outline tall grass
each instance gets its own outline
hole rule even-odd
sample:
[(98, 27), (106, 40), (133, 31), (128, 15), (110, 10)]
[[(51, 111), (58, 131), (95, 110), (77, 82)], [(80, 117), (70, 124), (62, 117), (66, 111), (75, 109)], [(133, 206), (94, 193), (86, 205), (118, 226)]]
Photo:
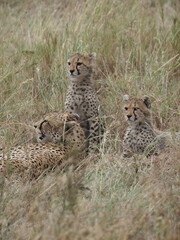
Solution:
[[(66, 1), (50, 0), (38, 1), (5, 0), (0, 2), (0, 100), (0, 128), (1, 144), (7, 151), (12, 145), (32, 141), (32, 124), (45, 113), (50, 111), (63, 109), (68, 81), (66, 70), (66, 63), (69, 54), (74, 51), (97, 53), (97, 59), (94, 83), (101, 105), (102, 112), (106, 122), (106, 133), (100, 156), (94, 159), (89, 160), (88, 166), (81, 176), (76, 173), (63, 174), (58, 170), (37, 181), (29, 183), (1, 179), (1, 202), (0, 217), (1, 239), (149, 239), (179, 239), (179, 218), (180, 210), (178, 205), (179, 183), (179, 161), (180, 153), (176, 141), (171, 150), (154, 159), (146, 159), (140, 157), (124, 161), (120, 160), (121, 148), (121, 140), (126, 126), (122, 114), (122, 95), (126, 93), (136, 96), (147, 95), (151, 96), (154, 121), (157, 127), (162, 130), (179, 131), (180, 101), (180, 20), (179, 16), (180, 8), (179, 0), (149, 0), (133, 1), (116, 0)], [(91, 197), (86, 199), (82, 190), (78, 192), (76, 187), (79, 182), (88, 186), (92, 192)]]

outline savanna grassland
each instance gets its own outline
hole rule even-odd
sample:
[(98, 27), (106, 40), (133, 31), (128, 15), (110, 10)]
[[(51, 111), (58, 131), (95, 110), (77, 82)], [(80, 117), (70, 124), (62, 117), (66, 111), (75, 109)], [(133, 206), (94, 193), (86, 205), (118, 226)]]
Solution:
[[(63, 109), (68, 81), (66, 67), (68, 55), (72, 52), (97, 52), (96, 68), (93, 81), (101, 106), (101, 113), (106, 123), (106, 131), (99, 155), (85, 159), (74, 172), (71, 168), (64, 173), (58, 168), (34, 181), (17, 180), (11, 172), (8, 179), (0, 178), (0, 239), (5, 240), (13, 239), (22, 240), (70, 240), (90, 239), (101, 240), (180, 240), (180, 146), (174, 138), (171, 147), (157, 157), (146, 158), (142, 156), (136, 156), (131, 159), (120, 159), (122, 139), (126, 125), (122, 113), (122, 94), (129, 94), (135, 96), (147, 95), (151, 97), (154, 123), (158, 129), (168, 131), (172, 133), (180, 131), (180, 6), (179, 0), (68, 0), (25, 0), (0, 0), (0, 134), (1, 146), (6, 152), (12, 146), (34, 141), (32, 131), (33, 123), (45, 113), (52, 111), (58, 111)], [(82, 184), (90, 189), (85, 191), (78, 188)]]

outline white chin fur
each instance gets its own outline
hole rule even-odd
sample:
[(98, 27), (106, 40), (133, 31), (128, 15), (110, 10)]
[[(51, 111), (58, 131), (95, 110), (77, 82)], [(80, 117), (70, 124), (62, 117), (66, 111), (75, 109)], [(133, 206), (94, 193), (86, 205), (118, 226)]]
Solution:
[(125, 117), (126, 121), (132, 122), (135, 121), (135, 117), (133, 116), (130, 118), (128, 118), (127, 116)]
[(69, 73), (69, 76), (72, 78), (79, 76), (77, 74), (73, 74), (73, 75)]

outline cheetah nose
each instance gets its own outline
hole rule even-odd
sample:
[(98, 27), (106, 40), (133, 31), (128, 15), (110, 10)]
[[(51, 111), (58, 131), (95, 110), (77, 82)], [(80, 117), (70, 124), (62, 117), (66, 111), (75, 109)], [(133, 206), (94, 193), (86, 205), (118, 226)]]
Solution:
[(70, 70), (70, 73), (73, 74), (73, 72), (76, 70)]
[(127, 115), (127, 117), (129, 120), (132, 116), (133, 115)]

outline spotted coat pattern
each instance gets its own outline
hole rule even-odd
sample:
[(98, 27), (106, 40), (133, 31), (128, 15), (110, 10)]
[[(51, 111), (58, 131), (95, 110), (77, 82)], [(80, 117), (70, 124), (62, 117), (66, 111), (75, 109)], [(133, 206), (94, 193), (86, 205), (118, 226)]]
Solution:
[(93, 61), (96, 54), (87, 54), (89, 55), (79, 53), (75, 53), (70, 56), (68, 63), (68, 71), (70, 78), (70, 85), (68, 88), (65, 104), (65, 111), (71, 113), (77, 113), (80, 117), (80, 123), (83, 128), (85, 132), (86, 137), (88, 140), (88, 146), (89, 152), (94, 151), (98, 147), (103, 133), (102, 129), (102, 125), (100, 121), (99, 114), (99, 104), (97, 100), (95, 92), (93, 88), (91, 79), (93, 70)]
[(148, 97), (140, 98), (131, 98), (130, 99), (128, 95), (125, 95), (124, 98), (125, 103), (124, 106), (125, 118), (129, 125), (126, 131), (123, 141), (123, 157), (130, 157), (134, 155), (132, 154), (140, 154), (144, 153), (147, 157), (153, 154), (157, 154), (159, 150), (164, 148), (166, 144), (165, 143), (165, 139), (160, 134), (158, 135), (154, 129), (152, 125), (151, 118), (151, 114), (149, 109), (150, 107), (150, 102)]
[(73, 155), (77, 151), (81, 153), (85, 150), (85, 137), (84, 132), (77, 121), (74, 116), (66, 113), (51, 113), (43, 118), (43, 119), (34, 125), (36, 132), (38, 143), (22, 145), (23, 146), (17, 146), (11, 149), (9, 153), (0, 156), (1, 164), (1, 171), (4, 172), (9, 168), (13, 169), (20, 174), (24, 174), (32, 178), (37, 177), (43, 173), (47, 168), (51, 168), (61, 164), (65, 161), (67, 156)]

